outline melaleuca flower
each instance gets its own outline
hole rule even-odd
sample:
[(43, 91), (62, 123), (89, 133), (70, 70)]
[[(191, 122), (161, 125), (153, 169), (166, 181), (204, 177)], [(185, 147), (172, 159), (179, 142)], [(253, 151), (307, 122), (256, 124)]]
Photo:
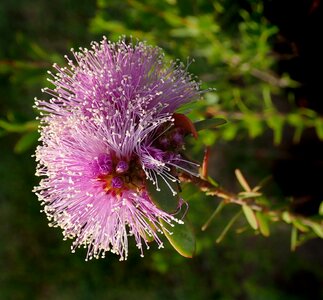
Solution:
[[(194, 81), (181, 64), (176, 63), (166, 64), (162, 51), (143, 42), (127, 44), (124, 39), (116, 43), (109, 42), (104, 38), (101, 43), (92, 43), (92, 50), (82, 49), (78, 52), (73, 51), (76, 63), (67, 57), (68, 67), (53, 66), (58, 71), (49, 80), (55, 86), (51, 89), (47, 88), (43, 90), (52, 96), (48, 101), (36, 99), (35, 103), (41, 114), (40, 137), (41, 145), (37, 146), (36, 157), (38, 163), (36, 175), (43, 177), (39, 185), (34, 189), (50, 221), (50, 226), (62, 227), (64, 238), (73, 238), (72, 251), (81, 246), (88, 247), (87, 259), (103, 257), (108, 250), (119, 255), (121, 260), (126, 259), (128, 255), (128, 237), (133, 236), (142, 256), (144, 247), (149, 248), (148, 241), (155, 240), (159, 247), (164, 247), (160, 236), (166, 229), (164, 225), (179, 226), (182, 222), (176, 215), (176, 211), (164, 211), (154, 203), (147, 187), (151, 183), (158, 192), (162, 187), (169, 189), (173, 195), (177, 195), (178, 171), (188, 172), (198, 176), (197, 165), (185, 158), (182, 154), (184, 143), (185, 127), (177, 126), (175, 110), (181, 105), (199, 97), (199, 84)], [(179, 207), (182, 200), (178, 196), (175, 203)]]

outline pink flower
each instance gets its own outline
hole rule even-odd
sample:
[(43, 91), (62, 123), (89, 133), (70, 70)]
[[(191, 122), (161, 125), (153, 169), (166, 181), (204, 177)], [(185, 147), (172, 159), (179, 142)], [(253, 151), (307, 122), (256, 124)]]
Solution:
[(199, 85), (192, 79), (182, 65), (165, 63), (163, 54), (159, 48), (149, 46), (142, 42), (127, 45), (123, 39), (116, 43), (110, 43), (105, 39), (100, 43), (92, 43), (92, 50), (83, 49), (79, 52), (73, 52), (77, 64), (68, 59), (68, 67), (60, 67), (54, 65), (57, 71), (50, 80), (54, 85), (54, 89), (43, 89), (53, 97), (48, 101), (36, 99), (36, 106), (41, 111), (40, 144), (35, 152), (38, 165), (36, 175), (43, 177), (39, 185), (34, 189), (43, 206), (51, 225), (62, 227), (64, 238), (73, 238), (72, 251), (83, 245), (88, 248), (87, 259), (104, 257), (106, 251), (110, 251), (120, 256), (120, 261), (128, 257), (128, 237), (133, 236), (142, 256), (144, 247), (149, 248), (148, 242), (154, 239), (160, 248), (164, 246), (159, 236), (165, 229), (162, 223), (167, 223), (173, 226), (181, 221), (174, 217), (175, 212), (166, 212), (157, 207), (152, 200), (147, 190), (147, 182), (152, 182), (158, 191), (161, 182), (165, 183), (173, 193), (177, 193), (172, 186), (172, 182), (179, 182), (175, 171), (179, 169), (195, 174), (197, 165), (184, 159), (179, 152), (183, 149), (183, 131), (174, 125), (173, 112), (182, 104), (199, 97)]

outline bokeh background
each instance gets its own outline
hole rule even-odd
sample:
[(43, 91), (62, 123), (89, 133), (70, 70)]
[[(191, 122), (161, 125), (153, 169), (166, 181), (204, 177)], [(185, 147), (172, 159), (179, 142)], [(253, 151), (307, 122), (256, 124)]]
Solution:
[(252, 185), (269, 175), (272, 179), (265, 189), (269, 200), (305, 216), (315, 215), (323, 198), (323, 157), (322, 46), (318, 44), (322, 36), (322, 2), (318, 0), (279, 1), (227, 0), (212, 1), (202, 0), (84, 0), (33, 0), (1, 0), (0, 5), (0, 299), (260, 299), (322, 299), (323, 258), (322, 241), (317, 238), (307, 240), (294, 251), (290, 251), (290, 227), (283, 224), (273, 225), (270, 238), (264, 238), (247, 229), (245, 220), (240, 220), (220, 244), (216, 244), (216, 239), (236, 208), (228, 207), (210, 225), (206, 231), (201, 231), (201, 227), (216, 208), (218, 199), (201, 195), (194, 187), (185, 186), (183, 196), (190, 203), (189, 217), (193, 224), (197, 238), (197, 255), (191, 259), (182, 258), (169, 245), (160, 251), (152, 247), (141, 259), (133, 245), (127, 262), (119, 262), (117, 257), (109, 253), (105, 259), (85, 262), (85, 249), (70, 254), (71, 241), (63, 241), (60, 230), (48, 227), (46, 218), (31, 190), (37, 183), (33, 153), (38, 139), (36, 113), (32, 107), (34, 97), (42, 98), (41, 88), (48, 85), (45, 74), (54, 61), (64, 65), (63, 55), (68, 53), (70, 48), (88, 47), (91, 40), (100, 40), (104, 34), (111, 40), (117, 40), (120, 35), (132, 36), (163, 48), (169, 59), (179, 59), (190, 64), (189, 71), (203, 81), (203, 88), (216, 88), (204, 95), (204, 99), (196, 103), (190, 117), (194, 119), (216, 116), (226, 117), (228, 124), (216, 130), (203, 132), (198, 143), (189, 146), (191, 156), (200, 160), (205, 145), (211, 146), (210, 173), (220, 184), (235, 192), (240, 190), (233, 173), (235, 168), (240, 168)]

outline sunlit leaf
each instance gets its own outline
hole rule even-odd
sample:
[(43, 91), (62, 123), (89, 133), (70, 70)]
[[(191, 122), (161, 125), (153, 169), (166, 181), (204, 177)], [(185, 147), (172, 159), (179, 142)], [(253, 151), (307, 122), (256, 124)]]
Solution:
[(239, 169), (236, 169), (235, 172), (236, 177), (238, 180), (243, 189), (248, 192), (251, 192), (251, 189), (249, 185)]
[(276, 145), (280, 144), (282, 139), (283, 129), (285, 119), (283, 117), (278, 114), (273, 114), (269, 116), (268, 116), (266, 120), (269, 127), (273, 130), (274, 138), (274, 144)]
[(201, 141), (203, 145), (209, 146), (213, 146), (218, 138), (220, 137), (219, 132), (217, 132), (213, 130), (214, 131), (211, 131), (199, 132), (199, 136), (200, 140)]
[(230, 126), (226, 126), (221, 132), (221, 137), (225, 140), (229, 141), (233, 140), (236, 136), (239, 129), (239, 125), (234, 123), (230, 123)]
[(319, 214), (322, 215), (323, 215), (323, 201), (322, 201), (319, 207)]
[(284, 221), (289, 224), (293, 221), (292, 220), (289, 212), (286, 211), (282, 213), (282, 217), (283, 221)]
[(260, 212), (256, 212), (256, 217), (258, 221), (259, 229), (262, 235), (266, 237), (268, 237), (270, 235), (270, 231), (268, 222), (268, 218), (264, 214)]
[(299, 220), (295, 218), (295, 219), (292, 220), (293, 225), (300, 231), (303, 232), (307, 232), (309, 230), (308, 227), (307, 227)]
[(317, 236), (320, 236), (318, 237), (323, 238), (323, 226), (321, 224), (315, 223), (311, 223), (310, 225), (313, 230)]
[(254, 192), (250, 191), (252, 192), (240, 192), (239, 194), (239, 198), (243, 199), (248, 198), (252, 198), (259, 197), (263, 194), (258, 192)]
[(287, 116), (287, 120), (289, 124), (295, 128), (293, 139), (294, 142), (297, 143), (300, 141), (301, 136), (304, 129), (304, 124), (302, 115), (298, 113), (292, 113)]
[(244, 214), (249, 224), (254, 230), (258, 229), (258, 225), (256, 217), (254, 211), (247, 205), (243, 205), (242, 208)]
[(211, 118), (213, 119), (208, 119), (200, 121), (194, 123), (194, 125), (196, 129), (196, 131), (198, 131), (206, 129), (210, 129), (215, 128), (228, 122), (225, 119), (221, 118)]
[(179, 202), (179, 197), (178, 193), (179, 193), (178, 183), (169, 181), (168, 182), (173, 190), (177, 193), (175, 196), (173, 192), (172, 192), (170, 188), (162, 178), (158, 176), (158, 186), (160, 190), (158, 192), (156, 185), (155, 185), (149, 180), (147, 180), (146, 186), (150, 197), (152, 201), (156, 204), (156, 206), (165, 211), (170, 213), (175, 212), (178, 206)]
[(250, 138), (252, 138), (253, 139), (262, 134), (263, 130), (263, 122), (258, 116), (253, 114), (247, 113), (244, 117), (244, 124), (247, 129), (249, 133)]
[(322, 139), (323, 141), (323, 119), (321, 118), (316, 118), (315, 123), (315, 127), (317, 135), (321, 141)]
[(184, 224), (177, 224), (173, 227), (169, 226), (166, 222), (160, 220), (164, 227), (163, 230), (165, 235), (171, 244), (177, 252), (183, 256), (188, 258), (192, 258), (195, 252), (196, 244), (195, 236), (192, 228), (187, 219), (186, 221), (185, 219)]

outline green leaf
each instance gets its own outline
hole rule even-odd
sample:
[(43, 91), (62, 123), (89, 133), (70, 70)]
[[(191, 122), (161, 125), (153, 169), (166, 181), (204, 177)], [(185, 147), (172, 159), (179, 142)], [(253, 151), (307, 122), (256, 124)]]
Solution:
[(38, 121), (29, 121), (25, 123), (20, 124), (18, 123), (11, 123), (4, 120), (0, 119), (0, 127), (9, 132), (15, 132), (20, 133), (28, 131), (36, 131), (38, 127), (39, 123)]
[(219, 185), (212, 177), (208, 176), (207, 181), (208, 179), (209, 183), (211, 183), (214, 187), (218, 187)]
[(287, 223), (288, 224), (290, 224), (292, 221), (292, 219), (289, 212), (286, 211), (282, 213), (282, 217), (283, 221)]
[(254, 139), (255, 138), (260, 135), (261, 135), (264, 130), (263, 127), (263, 121), (257, 116), (250, 113), (246, 113), (244, 117), (244, 124), (246, 128), (248, 131), (250, 138)]
[(160, 220), (163, 225), (163, 230), (166, 237), (170, 243), (177, 252), (183, 256), (188, 258), (192, 258), (195, 252), (196, 244), (196, 240), (191, 226), (187, 220), (184, 221), (184, 224), (175, 224), (174, 228), (162, 220)]
[(208, 119), (196, 122), (194, 124), (196, 131), (198, 131), (206, 129), (216, 128), (216, 127), (224, 124), (228, 122), (225, 119), (221, 118), (211, 118), (213, 119)]
[(322, 201), (319, 207), (319, 215), (323, 215), (323, 201)]
[(19, 154), (24, 152), (34, 146), (38, 140), (39, 134), (37, 131), (33, 131), (35, 132), (30, 132), (22, 136), (15, 145), (14, 150), (14, 152)]
[(307, 232), (309, 230), (308, 227), (307, 227), (299, 220), (295, 218), (295, 219), (292, 220), (293, 225), (300, 231), (303, 232)]
[(250, 191), (252, 192), (241, 192), (238, 194), (240, 199), (253, 198), (259, 197), (262, 196), (262, 193), (256, 192)]
[(149, 180), (148, 179), (146, 185), (149, 196), (156, 206), (162, 210), (170, 213), (175, 212), (178, 207), (179, 199), (179, 186), (177, 182), (166, 181), (170, 184), (170, 185), (173, 190), (178, 194), (174, 195), (170, 188), (163, 179), (159, 175), (158, 178), (158, 186), (160, 190), (161, 191), (157, 191), (157, 187)]
[(259, 229), (258, 228), (258, 225), (256, 217), (254, 211), (247, 205), (243, 205), (242, 208), (244, 214), (250, 226), (255, 230)]
[(252, 192), (257, 192), (267, 184), (272, 178), (271, 176), (268, 176), (266, 177), (257, 184), (257, 186), (255, 186), (252, 190)]
[(266, 120), (269, 127), (273, 130), (274, 138), (274, 144), (277, 145), (281, 143), (283, 131), (284, 121), (283, 117), (276, 113), (277, 114), (269, 115)]
[(223, 239), (227, 233), (233, 225), (237, 220), (239, 217), (241, 213), (241, 210), (239, 210), (239, 211), (229, 222), (223, 230), (219, 236), (216, 240), (216, 243), (220, 243)]
[(238, 180), (242, 188), (247, 192), (251, 192), (251, 189), (249, 185), (239, 169), (236, 169), (235, 172), (236, 177)]
[(230, 126), (227, 126), (222, 129), (221, 134), (223, 139), (229, 141), (233, 140), (236, 136), (239, 129), (239, 127), (238, 125), (234, 123), (230, 123)]
[(297, 143), (300, 141), (302, 133), (304, 129), (304, 123), (302, 115), (301, 115), (298, 113), (292, 113), (287, 116), (287, 120), (289, 124), (295, 128), (293, 139), (294, 142)]
[(172, 37), (183, 38), (194, 38), (198, 36), (199, 34), (199, 30), (196, 28), (184, 27), (182, 28), (177, 28), (170, 30), (170, 34)]
[(207, 221), (202, 227), (201, 230), (203, 231), (207, 230), (206, 229), (217, 214), (219, 214), (225, 205), (226, 204), (225, 201), (221, 201), (215, 210)]
[(268, 222), (268, 218), (264, 214), (260, 212), (256, 212), (256, 216), (258, 221), (259, 229), (262, 235), (266, 237), (268, 237), (270, 235), (270, 231)]
[(323, 141), (323, 120), (320, 118), (316, 118), (315, 123), (315, 127), (317, 135), (321, 141), (322, 139)]
[[(155, 240), (153, 234), (149, 234), (144, 230), (143, 230), (140, 232), (139, 233), (144, 240), (149, 243), (154, 241)], [(146, 221), (149, 225), (152, 231), (156, 232), (157, 228), (156, 227), (148, 218), (144, 217), (145, 223)]]
[(310, 225), (312, 229), (315, 233), (315, 234), (321, 238), (323, 238), (323, 226), (321, 224), (315, 223), (311, 223)]

